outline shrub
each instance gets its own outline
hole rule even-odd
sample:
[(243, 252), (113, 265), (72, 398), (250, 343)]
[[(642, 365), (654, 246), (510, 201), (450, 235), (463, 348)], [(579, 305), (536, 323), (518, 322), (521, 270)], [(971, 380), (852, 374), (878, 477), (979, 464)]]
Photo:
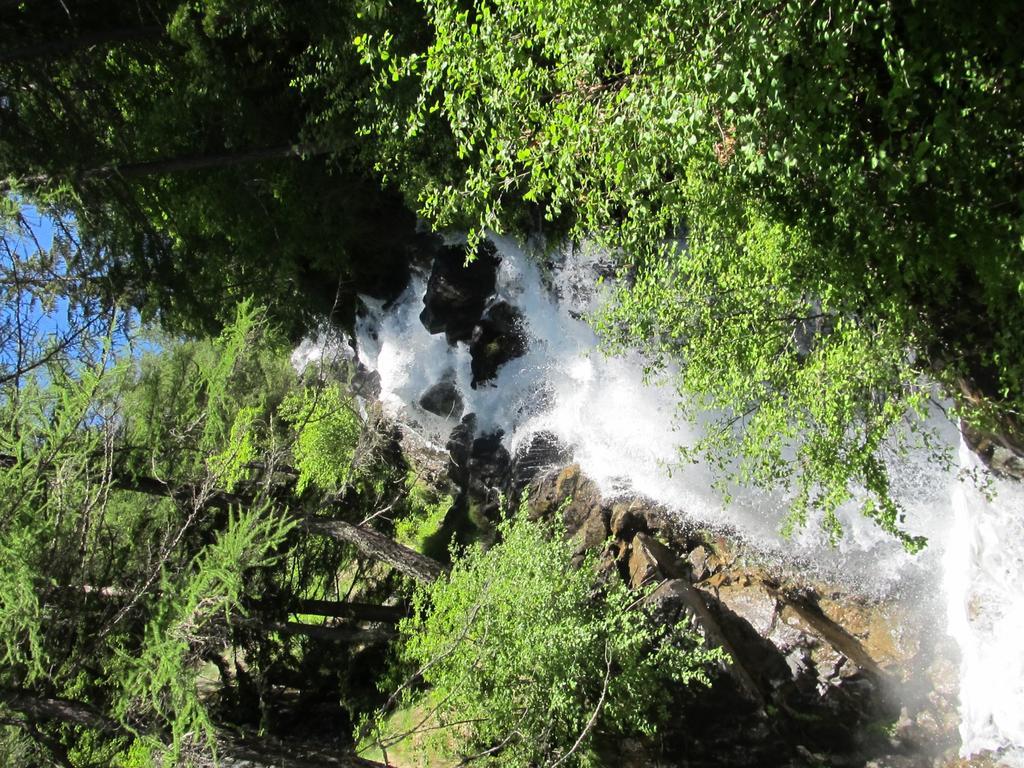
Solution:
[(574, 547), (550, 526), (530, 522), (522, 515), (499, 526), (501, 542), (486, 551), (478, 545), (458, 554), (449, 576), (416, 589), (414, 615), (402, 623), (403, 659), (418, 668), (429, 689), (426, 697), (442, 726), (440, 742), (462, 755), (490, 752), (482, 757), (490, 765), (593, 764), (597, 740), (605, 734), (653, 734), (668, 713), (666, 684), (709, 683), (708, 666), (723, 657), (721, 650), (705, 648), (699, 636), (686, 625), (656, 626), (638, 607), (637, 595), (618, 579), (601, 587), (591, 561), (576, 569), (570, 566)]

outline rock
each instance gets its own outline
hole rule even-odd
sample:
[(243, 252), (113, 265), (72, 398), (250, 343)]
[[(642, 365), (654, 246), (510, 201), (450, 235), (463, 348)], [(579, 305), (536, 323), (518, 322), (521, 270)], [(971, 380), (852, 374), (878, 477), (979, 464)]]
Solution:
[(503, 434), (501, 430), (476, 436), (477, 419), (474, 413), (466, 415), (450, 434), (447, 446), (449, 452), (448, 473), (450, 479), (459, 489), (452, 512), (452, 516), (469, 522), (479, 531), (484, 531), (489, 537), (493, 532), (493, 524), (499, 516), (502, 498), (507, 496), (510, 477), (510, 455), (501, 442)]
[(692, 550), (688, 555), (686, 559), (690, 565), (692, 577), (694, 581), (700, 581), (706, 577), (709, 573), (707, 566), (708, 553), (705, 547), (701, 545)]
[(674, 524), (671, 517), (663, 508), (656, 506), (651, 506), (638, 501), (635, 505), (636, 510), (642, 515), (646, 529), (652, 533), (667, 533), (673, 528)]
[(578, 465), (573, 464), (556, 471), (549, 472), (532, 480), (528, 488), (528, 514), (530, 519), (537, 520), (549, 517), (556, 511), (567, 495), (571, 494), (580, 476), (580, 469)]
[(364, 364), (358, 363), (351, 375), (350, 387), (354, 395), (369, 400), (374, 400), (380, 396), (381, 391), (380, 376), (378, 372), (369, 370)]
[(562, 520), (567, 536), (573, 536), (580, 529), (595, 507), (602, 506), (601, 494), (595, 483), (581, 474), (579, 466), (574, 464), (563, 469), (556, 475), (548, 475), (539, 485), (537, 495), (531, 494), (531, 516), (536, 518), (550, 514), (565, 504), (562, 514)]
[[(845, 626), (823, 611), (820, 602), (827, 602), (834, 616), (841, 616), (845, 615), (849, 618), (860, 613), (854, 606), (848, 606), (848, 613), (843, 613), (834, 601), (820, 601), (814, 594), (786, 594), (783, 601), (829, 646), (877, 681), (888, 681), (888, 676), (857, 637)], [(843, 674), (845, 666), (841, 660), (834, 674)], [(819, 664), (819, 675), (824, 671)]]
[(726, 571), (721, 571), (714, 574), (701, 582), (699, 586), (704, 589), (713, 590), (717, 590), (723, 586), (731, 583), (731, 577)]
[(992, 431), (985, 431), (967, 424), (961, 424), (962, 434), (969, 446), (988, 468), (998, 475), (1024, 481), (1024, 447), (1019, 438), (1020, 428), (1013, 419), (1005, 417), (1001, 423), (997, 423)]
[(581, 481), (586, 481), (578, 464), (573, 464), (564, 468), (554, 476), (554, 492), (560, 501), (574, 496), (576, 487)]
[(594, 564), (594, 568), (595, 572), (598, 576), (598, 580), (595, 586), (605, 586), (613, 580), (619, 578), (617, 563), (617, 553), (613, 546), (602, 550)]
[(575, 554), (580, 554), (590, 549), (602, 548), (608, 537), (608, 510), (600, 506), (594, 506), (575, 534), (574, 539), (576, 546)]
[(507, 362), (525, 354), (528, 346), (524, 320), (519, 310), (504, 301), (499, 301), (488, 308), (473, 329), (469, 348), (471, 357), (472, 387), (476, 388), (478, 384), (494, 379), (499, 368)]
[(879, 606), (831, 596), (818, 598), (817, 605), (823, 615), (842, 628), (856, 639), (873, 662), (883, 666), (907, 660), (915, 655), (919, 649), (916, 643), (911, 642), (909, 637), (901, 638), (896, 630), (902, 623), (899, 616), (889, 615), (890, 611)]
[(717, 591), (717, 599), (734, 614), (745, 621), (762, 637), (769, 639), (775, 626), (776, 615), (778, 606), (776, 599), (758, 579), (748, 579), (722, 586)]
[(736, 560), (736, 554), (733, 550), (732, 544), (723, 536), (716, 536), (711, 546), (712, 550), (709, 555), (706, 561), (707, 568), (711, 572), (715, 572), (725, 568), (729, 568)]
[(543, 472), (563, 464), (571, 458), (570, 450), (563, 445), (553, 433), (542, 431), (533, 434), (517, 448), (512, 467), (513, 491), (517, 495), (535, 478)]
[(956, 698), (959, 692), (960, 686), (959, 668), (951, 659), (941, 657), (934, 660), (927, 670), (927, 675), (932, 684), (934, 691), (943, 697), (952, 700)]
[(504, 493), (507, 489), (510, 476), (511, 457), (502, 444), (503, 432), (499, 430), (476, 438), (472, 442), (469, 460), (469, 488), (471, 492), (478, 491), (489, 496), (491, 490), (496, 489)]
[(429, 412), (444, 418), (461, 418), (464, 407), (463, 400), (455, 382), (450, 379), (445, 379), (429, 387), (419, 399), (419, 406)]
[(613, 535), (624, 541), (630, 541), (639, 532), (648, 532), (645, 519), (638, 513), (634, 504), (629, 502), (618, 502), (612, 508), (610, 522), (610, 528)]
[(925, 756), (888, 755), (883, 757), (877, 758), (869, 761), (864, 764), (864, 768), (929, 768), (932, 764), (931, 760)]
[[(809, 652), (808, 659), (813, 662), (817, 661), (810, 652), (822, 646), (826, 646), (830, 651), (832, 650), (799, 615), (791, 606), (782, 605), (777, 612), (773, 626), (767, 637), (782, 653), (789, 654), (800, 649), (805, 649)], [(837, 657), (842, 656), (836, 652)]]
[(660, 624), (674, 625), (686, 617), (704, 636), (708, 647), (721, 647), (731, 660), (726, 667), (745, 697), (759, 706), (764, 706), (764, 697), (747, 668), (705, 602), (703, 595), (686, 580), (677, 578), (666, 581), (644, 599), (644, 604), (651, 613), (652, 619)]
[(632, 551), (629, 562), (630, 583), (633, 588), (638, 588), (643, 585), (665, 578), (681, 578), (685, 575), (676, 556), (668, 548), (645, 533), (637, 533), (634, 537), (632, 543)]
[(415, 430), (404, 425), (400, 425), (400, 433), (399, 442), (402, 454), (413, 472), (429, 485), (436, 488), (445, 490), (449, 488), (451, 458), (449, 453), (438, 448), (431, 442), (427, 441)]
[(1018, 480), (1024, 479), (1024, 458), (1011, 449), (1000, 446), (996, 446), (993, 451), (990, 465), (992, 470), (998, 474), (1014, 478)]
[(459, 425), (453, 428), (446, 444), (446, 449), (449, 453), (448, 474), (453, 483), (461, 488), (467, 487), (469, 480), (469, 463), (477, 421), (475, 414), (471, 413), (465, 415)]
[(479, 247), (475, 259), (467, 265), (465, 249), (461, 247), (449, 247), (441, 250), (434, 260), (424, 297), (424, 308), (420, 315), (420, 320), (430, 333), (445, 333), (449, 343), (453, 344), (459, 341), (469, 341), (486, 305), (487, 300), (495, 291), (497, 266), (501, 262), (492, 243), (485, 241)]

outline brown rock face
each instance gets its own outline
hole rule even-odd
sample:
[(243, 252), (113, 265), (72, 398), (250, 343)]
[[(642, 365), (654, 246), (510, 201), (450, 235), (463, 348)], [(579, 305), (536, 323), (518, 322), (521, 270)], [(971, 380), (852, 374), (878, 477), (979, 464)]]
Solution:
[(610, 524), (612, 534), (623, 541), (630, 541), (635, 534), (645, 528), (645, 524), (641, 515), (637, 514), (633, 504), (626, 502), (619, 502), (612, 506)]
[(576, 553), (580, 554), (590, 549), (597, 549), (603, 546), (609, 534), (608, 523), (608, 511), (603, 507), (595, 505), (581, 524), (573, 536), (576, 542)]
[(736, 581), (718, 588), (717, 599), (727, 608), (750, 625), (762, 637), (769, 638), (775, 626), (778, 607), (776, 599), (762, 582), (755, 579), (746, 578), (741, 581)]
[(664, 545), (645, 533), (637, 533), (632, 542), (632, 552), (629, 563), (630, 583), (635, 588), (666, 578), (683, 578), (685, 574), (675, 554)]
[(692, 550), (687, 557), (691, 570), (691, 574), (694, 581), (700, 581), (706, 577), (709, 573), (708, 564), (707, 566), (708, 554), (707, 549), (702, 545)]
[(709, 646), (722, 648), (730, 659), (726, 668), (745, 697), (760, 707), (764, 705), (765, 701), (760, 689), (747, 669), (743, 660), (734, 648), (706, 603), (704, 596), (685, 579), (675, 578), (664, 582), (644, 600), (656, 621), (674, 624), (685, 618), (700, 631)]

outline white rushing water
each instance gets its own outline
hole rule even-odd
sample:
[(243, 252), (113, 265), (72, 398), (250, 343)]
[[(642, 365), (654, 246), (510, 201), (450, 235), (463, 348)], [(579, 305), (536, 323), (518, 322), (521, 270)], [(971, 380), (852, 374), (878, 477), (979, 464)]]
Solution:
[[(959, 481), (956, 467), (935, 466), (923, 456), (893, 459), (895, 493), (907, 511), (907, 530), (927, 536), (932, 543), (922, 555), (912, 557), (851, 507), (842, 514), (846, 536), (832, 549), (813, 523), (786, 542), (778, 533), (787, 502), (781, 494), (741, 491), (727, 505), (711, 485), (711, 474), (700, 465), (677, 466), (677, 447), (692, 440), (695, 428), (675, 418), (677, 398), (672, 387), (643, 381), (643, 361), (636, 357), (606, 357), (597, 350), (597, 339), (584, 317), (605, 298), (595, 287), (599, 254), (573, 249), (546, 275), (512, 242), (496, 239), (501, 257), (496, 296), (518, 307), (526, 318), (530, 343), (527, 354), (504, 365), (493, 383), (472, 390), (468, 346), (448, 347), (443, 334), (430, 335), (419, 320), (427, 276), (415, 276), (403, 297), (386, 308), (371, 299), (357, 329), (358, 356), (366, 366), (379, 372), (384, 408), (442, 449), (454, 422), (425, 412), (415, 404), (431, 384), (453, 377), (465, 402), (465, 413), (476, 413), (480, 429), (504, 429), (504, 442), (512, 454), (537, 431), (553, 433), (606, 494), (627, 493), (646, 495), (695, 523), (729, 527), (760, 548), (850, 582), (864, 593), (886, 595), (913, 590), (932, 604), (944, 589), (949, 631), (962, 649), (961, 694), (963, 753), (1006, 748), (1007, 765), (1024, 765), (1013, 747), (1024, 743), (1024, 494), (1008, 484), (999, 484), (997, 501), (989, 502), (971, 483)], [(960, 437), (954, 425), (940, 419), (935, 426), (954, 451)], [(971, 451), (961, 448), (961, 467), (975, 470)]]
[[(992, 500), (971, 482), (957, 483), (952, 492), (953, 518), (944, 561), (948, 629), (961, 650), (960, 702), (962, 753), (1006, 749), (1002, 764), (1019, 768), (1024, 767), (1024, 493), (1017, 483), (996, 480), (992, 489), (996, 496)], [(967, 473), (981, 470), (980, 461), (963, 442), (959, 448), (960, 464)]]

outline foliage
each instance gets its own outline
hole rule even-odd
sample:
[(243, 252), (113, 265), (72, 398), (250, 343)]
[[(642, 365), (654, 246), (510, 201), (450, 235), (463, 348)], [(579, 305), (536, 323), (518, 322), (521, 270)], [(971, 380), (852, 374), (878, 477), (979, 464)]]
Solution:
[(352, 473), (358, 439), (361, 431), (361, 420), (353, 402), (343, 394), (340, 386), (334, 384), (306, 388), (300, 393), (293, 393), (282, 403), (280, 416), (295, 427), (297, 438), (293, 449), (298, 475), (297, 493), (301, 494), (310, 485), (327, 492), (337, 492), (345, 487)]
[(415, 615), (402, 623), (404, 659), (420, 671), (429, 688), (429, 705), (448, 729), (443, 738), (465, 756), (493, 748), (485, 762), (496, 765), (536, 765), (564, 758), (566, 765), (591, 764), (596, 738), (617, 733), (653, 733), (667, 714), (664, 686), (669, 683), (708, 683), (707, 669), (722, 653), (705, 648), (697, 635), (683, 624), (675, 627), (654, 626), (636, 606), (637, 598), (620, 580), (598, 589), (591, 561), (576, 569), (569, 566), (574, 547), (550, 527), (530, 522), (523, 513), (500, 526), (502, 541), (486, 551), (478, 545), (455, 557), (450, 575), (418, 588), (414, 599)]
[(441, 496), (435, 492), (412, 471), (406, 477), (406, 486), (407, 494), (404, 500), (404, 505), (407, 509), (406, 515), (397, 522), (395, 529), (395, 539), (425, 554), (441, 559), (434, 550), (437, 543), (446, 548), (449, 542), (437, 542), (436, 539), (443, 535), (443, 525), (454, 503), (453, 497), (449, 495)]
[(127, 303), (176, 331), (214, 333), (230, 322), (235, 303), (256, 295), (290, 337), (299, 336), (312, 316), (352, 310), (356, 290), (394, 290), (400, 286), (406, 244), (416, 239), (414, 216), (376, 183), (353, 133), (353, 111), (365, 77), (351, 43), (357, 7), (349, 2), (306, 3), (158, 0), (133, 6), (103, 0), (58, 13), (37, 4), (18, 4), (0, 20), (0, 36), (19, 43), (0, 60), (0, 92), (5, 118), (0, 129), (0, 183), (57, 216), (74, 218), (83, 257), (106, 278), (101, 297), (109, 305)]
[[(241, 611), (245, 588), (243, 576), (249, 569), (265, 567), (273, 563), (272, 552), (282, 544), (291, 526), (287, 518), (274, 514), (265, 506), (231, 514), (225, 530), (217, 533), (214, 541), (197, 555), (188, 571), (182, 577), (164, 573), (160, 591), (167, 596), (146, 628), (141, 652), (119, 652), (113, 666), (119, 696), (114, 705), (114, 711), (123, 723), (152, 723), (154, 718), (171, 723), (171, 743), (166, 749), (170, 762), (176, 761), (187, 741), (211, 749), (216, 741), (213, 725), (195, 687), (194, 669), (203, 652), (220, 647), (224, 640), (216, 626), (226, 624)], [(159, 739), (150, 736), (151, 748), (159, 753), (163, 745)]]
[[(902, 530), (902, 512), (892, 499), (885, 457), (913, 445), (932, 446), (925, 424), (934, 387), (908, 363), (908, 346), (915, 338), (897, 319), (878, 317), (871, 322), (843, 305), (843, 300), (809, 275), (792, 285), (791, 275), (804, 272), (812, 251), (807, 230), (770, 220), (754, 208), (728, 215), (713, 209), (718, 194), (692, 166), (687, 186), (689, 234), (686, 249), (665, 249), (662, 257), (641, 270), (597, 323), (612, 348), (640, 348), (656, 370), (682, 359), (686, 363), (679, 380), (688, 417), (696, 419), (699, 411), (722, 414), (682, 456), (711, 462), (727, 480), (769, 487), (781, 484), (795, 490), (785, 531), (804, 524), (814, 512), (834, 543), (842, 533), (836, 510), (855, 497), (867, 516), (913, 551), (925, 543)], [(945, 460), (932, 445), (935, 461)]]
[[(1022, 412), (1024, 228), (1019, 124), (1024, 117), (1024, 53), (1016, 4), (1007, 1), (966, 13), (958, 3), (685, 2), (681, 0), (490, 0), (469, 5), (451, 0), (423, 0), (433, 36), (428, 44), (410, 48), (402, 31), (363, 34), (357, 42), (375, 76), (376, 109), (366, 128), (381, 141), (380, 167), (401, 182), (426, 216), (437, 225), (469, 227), (473, 236), (514, 227), (542, 212), (549, 235), (593, 240), (619, 256), (625, 283), (618, 306), (603, 321), (614, 345), (641, 345), (680, 371), (675, 381), (689, 408), (722, 408), (706, 439), (690, 453), (722, 466), (736, 478), (794, 488), (796, 522), (817, 506), (833, 536), (835, 505), (864, 487), (864, 510), (892, 532), (900, 525), (881, 452), (923, 408), (925, 375), (937, 376), (952, 396), (964, 390), (984, 405), (964, 412), (970, 419)], [(453, 159), (438, 173), (425, 149), (441, 137), (455, 149)], [(903, 543), (915, 549), (921, 540), (900, 532)]]
[[(25, 728), (35, 748), (85, 767), (120, 763), (207, 764), (214, 730), (224, 712), (197, 688), (201, 667), (232, 649), (246, 659), (246, 670), (224, 679), (223, 699), (239, 709), (235, 721), (260, 726), (260, 708), (250, 709), (265, 676), (288, 666), (296, 681), (316, 674), (327, 661), (345, 663), (348, 651), (285, 639), (270, 628), (287, 617), (290, 600), (336, 598), (341, 568), (352, 568), (350, 592), (365, 600), (380, 600), (389, 587), (387, 576), (370, 577), (354, 565), (349, 547), (333, 540), (301, 541), (292, 526), (296, 517), (325, 506), (324, 493), (297, 494), (292, 449), (300, 437), (278, 413), (286, 399), (308, 397), (289, 361), (289, 349), (261, 309), (246, 301), (237, 308), (234, 321), (215, 339), (185, 341), (158, 332), (125, 340), (89, 339), (48, 359), (42, 374), (9, 378), (0, 389), (0, 615), (0, 703), (6, 723), (27, 722), (5, 692), (64, 699), (106, 726), (86, 729), (57, 719)], [(106, 352), (94, 361), (76, 351), (96, 347)], [(350, 453), (360, 432), (345, 436)]]
[(155, 333), (154, 348), (142, 352), (137, 363), (138, 377), (126, 395), (127, 409), (131, 415), (124, 424), (127, 442), (140, 448), (145, 463), (129, 465), (141, 473), (175, 477), (180, 482), (209, 477), (212, 483), (232, 488), (245, 481), (255, 481), (254, 462), (257, 445), (261, 452), (280, 453), (285, 437), (282, 424), (275, 414), (289, 391), (297, 385), (297, 377), (288, 360), (283, 338), (271, 324), (265, 310), (246, 300), (236, 306), (233, 321), (219, 336), (208, 340), (183, 340)]

